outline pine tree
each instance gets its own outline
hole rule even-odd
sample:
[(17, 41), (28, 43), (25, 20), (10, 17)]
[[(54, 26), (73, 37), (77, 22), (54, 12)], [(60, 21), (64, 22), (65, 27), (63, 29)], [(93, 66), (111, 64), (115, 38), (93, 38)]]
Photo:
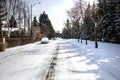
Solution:
[(71, 26), (69, 19), (67, 19), (65, 24), (65, 28), (64, 28), (62, 33), (63, 37), (63, 38), (67, 38), (67, 39), (72, 37), (71, 31), (72, 33)]
[(102, 34), (103, 32), (102, 36), (105, 41), (111, 42), (120, 43), (120, 13), (119, 15), (120, 11), (120, 1), (118, 0), (108, 0), (106, 3), (106, 9), (107, 7), (106, 14), (107, 15), (105, 15), (101, 24), (102, 28)]
[(53, 28), (52, 24), (48, 16), (45, 12), (45, 11), (40, 15), (39, 20), (41, 31), (41, 33), (50, 38), (53, 38), (55, 36), (55, 32)]
[(45, 12), (45, 10), (41, 15), (40, 13), (39, 21), (40, 25), (39, 25), (41, 29), (41, 33), (43, 34), (47, 32), (48, 30), (46, 29), (48, 29), (46, 24), (48, 19), (48, 16)]
[(38, 24), (36, 17), (37, 16), (34, 16), (33, 25), (35, 26), (39, 25)]
[(14, 17), (14, 15), (12, 15), (10, 20), (9, 21), (10, 27), (12, 28), (16, 28), (17, 27), (17, 23)]
[(56, 37), (55, 36), (55, 32), (52, 25), (51, 21), (49, 20), (47, 23), (48, 28), (49, 32), (47, 36), (49, 39)]
[(92, 20), (90, 15), (92, 15), (92, 10), (90, 4), (88, 4), (88, 6), (86, 10), (85, 11), (84, 24), (84, 28), (85, 34), (87, 39), (94, 40), (94, 22)]
[(99, 14), (99, 18), (101, 18), (106, 15), (106, 13), (109, 8), (107, 8), (106, 2), (107, 4), (106, 0), (98, 0), (99, 4), (98, 2), (98, 9), (97, 14)]

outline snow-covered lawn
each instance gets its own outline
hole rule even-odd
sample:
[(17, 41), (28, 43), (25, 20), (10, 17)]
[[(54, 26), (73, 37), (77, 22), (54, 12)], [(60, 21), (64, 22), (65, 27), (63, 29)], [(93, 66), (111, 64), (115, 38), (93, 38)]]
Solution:
[(59, 48), (58, 55), (57, 66), (55, 67), (56, 71), (56, 75), (54, 79), (57, 80), (120, 80), (120, 61), (120, 46), (119, 44), (105, 43), (99, 42), (99, 48), (97, 49), (95, 49), (94, 42), (92, 41), (88, 41), (88, 45), (85, 44), (85, 42), (84, 40), (82, 44), (77, 42), (77, 40), (66, 40), (60, 39), (58, 42), (58, 50)]
[[(40, 42), (35, 43), (22, 46), (20, 46), (8, 49), (4, 52), (0, 52), (0, 80), (49, 80), (49, 79), (52, 80), (120, 80), (120, 55), (120, 44), (105, 43), (99, 42), (99, 48), (96, 49), (94, 46), (94, 42), (92, 41), (88, 41), (88, 45), (85, 44), (85, 42), (84, 40), (82, 44), (77, 42), (77, 40), (73, 39), (64, 40), (66, 39), (58, 39), (56, 40), (51, 41), (47, 44), (40, 44)], [(46, 75), (51, 74), (50, 78), (46, 79)], [(52, 61), (54, 56), (56, 56), (57, 54), (56, 60), (54, 61)], [(55, 66), (51, 65), (51, 62), (54, 62)], [(50, 64), (52, 69), (48, 69), (50, 68)], [(56, 51), (57, 49), (57, 53)]]

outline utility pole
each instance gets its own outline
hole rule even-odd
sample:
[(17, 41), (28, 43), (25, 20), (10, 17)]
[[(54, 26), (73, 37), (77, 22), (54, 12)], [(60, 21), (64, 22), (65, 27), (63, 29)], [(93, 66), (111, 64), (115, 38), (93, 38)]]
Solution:
[(32, 4), (31, 6), (31, 33), (30, 31), (32, 37)]
[(33, 33), (32, 28), (32, 8), (37, 4), (41, 4), (41, 2), (36, 2), (38, 3), (31, 4), (31, 37), (32, 35), (32, 31)]

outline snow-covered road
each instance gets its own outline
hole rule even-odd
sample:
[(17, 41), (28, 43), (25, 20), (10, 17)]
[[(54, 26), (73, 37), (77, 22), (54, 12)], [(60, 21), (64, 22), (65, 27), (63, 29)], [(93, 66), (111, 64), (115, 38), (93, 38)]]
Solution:
[(0, 80), (120, 80), (120, 55), (120, 46), (119, 44), (103, 43), (99, 42), (99, 48), (97, 49), (94, 48), (94, 42), (90, 41), (88, 41), (88, 45), (84, 45), (84, 40), (82, 44), (77, 42), (77, 40), (72, 40), (56, 39), (58, 40), (51, 41), (47, 44), (40, 44), (39, 42), (23, 46), (13, 47), (15, 48), (8, 49), (4, 52), (0, 52)]
[(40, 44), (39, 42), (31, 44), (26, 45), (24, 46), (20, 46), (9, 49), (8, 49), (4, 52), (0, 52), (0, 80), (44, 80), (46, 77), (47, 73), (49, 69), (49, 66), (55, 53), (57, 45), (55, 42), (52, 41), (48, 44)]

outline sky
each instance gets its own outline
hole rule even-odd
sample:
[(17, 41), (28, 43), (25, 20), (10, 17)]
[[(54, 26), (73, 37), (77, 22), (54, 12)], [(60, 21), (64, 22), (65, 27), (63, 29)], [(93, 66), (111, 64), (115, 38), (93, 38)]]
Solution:
[[(50, 19), (54, 29), (56, 30), (54, 31), (60, 31), (61, 33), (64, 26), (64, 24), (66, 20), (68, 17), (67, 13), (66, 12), (68, 9), (69, 11), (71, 7), (72, 8), (74, 5), (75, 0), (26, 0), (29, 6), (30, 5), (32, 4), (32, 5), (36, 3), (41, 2), (41, 4), (37, 4), (34, 6), (33, 6), (32, 10), (33, 16), (37, 16), (35, 17), (39, 18), (40, 14), (44, 12), (43, 11), (47, 12), (45, 13), (48, 14), (49, 19)], [(92, 0), (83, 0), (91, 3), (94, 1)]]

